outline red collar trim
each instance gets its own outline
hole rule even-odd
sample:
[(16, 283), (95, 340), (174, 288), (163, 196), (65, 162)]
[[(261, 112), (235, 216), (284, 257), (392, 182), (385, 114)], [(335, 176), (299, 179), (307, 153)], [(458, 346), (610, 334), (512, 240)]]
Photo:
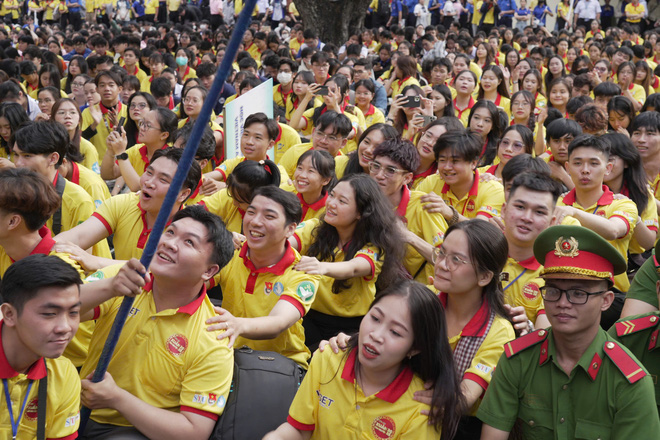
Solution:
[[(376, 397), (389, 403), (394, 403), (407, 391), (414, 376), (413, 372), (407, 365), (388, 386), (376, 394)], [(351, 383), (356, 383), (355, 371), (355, 367), (357, 356), (357, 348), (352, 350), (349, 354), (342, 372), (342, 379), (343, 379)]]
[[(99, 106), (101, 110), (103, 115), (104, 115), (111, 109), (104, 106), (102, 102), (99, 102)], [(122, 105), (120, 101), (118, 101), (118, 102), (115, 108), (116, 108), (117, 114), (121, 111)]]
[(374, 105), (370, 104), (368, 111), (363, 115), (365, 116), (369, 116), (374, 114), (375, 113), (375, 109)]
[(492, 165), (492, 166), (488, 168), (485, 172), (486, 174), (490, 174), (495, 175), (498, 165)]
[[(1, 340), (3, 321), (0, 319), (0, 379), (7, 379), (15, 377), (20, 374), (12, 368), (7, 359), (2, 344)], [(27, 372), (27, 378), (31, 380), (38, 380), (46, 377), (47, 371), (45, 364), (42, 360), (44, 358), (41, 358), (29, 368)]]
[[(38, 230), (41, 239), (37, 245), (32, 251), (29, 255), (48, 255), (56, 244), (55, 240), (53, 240), (51, 231), (45, 226), (44, 226)], [(17, 261), (10, 257), (11, 262), (13, 263)]]
[(421, 178), (425, 178), (436, 173), (437, 171), (437, 162), (434, 162), (430, 168), (422, 173), (413, 175), (413, 180), (416, 180)]
[(499, 94), (497, 94), (497, 96), (494, 102), (495, 105), (499, 107), (500, 105), (502, 96)]
[[(143, 228), (141, 233), (138, 239), (137, 246), (138, 249), (144, 249), (147, 242), (149, 236), (152, 230), (147, 228), (146, 211), (142, 209), (139, 200), (137, 206), (140, 211), (141, 215), (141, 219), (143, 224)], [(166, 228), (171, 222), (171, 218), (167, 221)]]
[(190, 70), (190, 66), (188, 65), (187, 64), (186, 69), (184, 74), (183, 76), (185, 80), (185, 77), (189, 74)]
[(136, 76), (138, 74), (139, 68), (137, 64), (133, 67), (135, 67), (135, 69), (133, 73), (128, 72), (126, 65), (124, 66), (124, 70), (125, 70), (131, 75)]
[[(147, 156), (147, 147), (144, 143), (138, 150), (140, 154), (142, 160), (145, 164), (145, 168), (149, 166), (150, 162), (150, 161)], [(167, 143), (160, 148), (161, 150), (166, 148), (168, 147)]]
[(457, 101), (455, 97), (453, 101), (455, 109), (458, 111), (458, 116), (456, 116), (460, 119), (464, 111), (471, 109), (474, 106), (475, 102), (473, 97), (471, 96), (467, 107), (462, 109), (458, 108), (456, 103)]
[(190, 196), (188, 199), (189, 200), (193, 200), (198, 195), (201, 188), (203, 182), (203, 178), (200, 178), (200, 180), (197, 186), (194, 191)]
[(633, 82), (631, 82), (628, 88), (628, 90), (632, 90), (634, 87), (635, 83)]
[[(602, 189), (604, 192), (597, 202), (597, 206), (605, 206), (609, 205), (613, 202), (613, 198), (614, 194), (606, 185), (602, 185)], [(576, 203), (576, 192), (575, 188), (566, 194), (563, 199), (563, 203), (567, 205), (572, 205)], [(587, 206), (583, 208), (588, 208)]]
[[(468, 198), (472, 196), (476, 196), (478, 194), (479, 178), (479, 174), (478, 170), (475, 170), (473, 183), (468, 194)], [(444, 194), (448, 193), (450, 191), (450, 187), (446, 182), (443, 187), (441, 192)]]
[(278, 125), (278, 135), (276, 139), (275, 140), (275, 144), (277, 145), (281, 139), (282, 137), (283, 131), (281, 126), (279, 122)]
[[(483, 324), (488, 321), (488, 317), (490, 313), (488, 303), (484, 298), (480, 307), (473, 317), (470, 320), (461, 331), (461, 337), (465, 336), (470, 337), (480, 337), (484, 335), (486, 330), (486, 325)], [(447, 292), (440, 292), (439, 298), (445, 308), (447, 304)]]
[(305, 219), (308, 210), (317, 211), (323, 208), (325, 205), (328, 196), (327, 192), (321, 199), (311, 204), (308, 204), (300, 193), (296, 194), (300, 202), (303, 210), (302, 218)]
[(172, 110), (173, 110), (175, 106), (173, 97), (172, 96), (171, 94), (170, 96), (169, 105), (169, 109)]
[(54, 187), (56, 186), (59, 174), (59, 173), (57, 170), (56, 172), (52, 183)]
[(277, 88), (277, 91), (282, 95), (284, 99), (283, 100), (285, 104), (288, 100), (289, 94), (290, 96), (293, 91), (293, 89), (292, 86), (290, 90), (288, 93), (283, 91), (282, 89), (282, 85), (280, 83)]
[(80, 172), (79, 167), (77, 163), (71, 160), (72, 170), (71, 182), (76, 184), (79, 185), (80, 179)]
[[(205, 298), (207, 294), (205, 285), (202, 285), (200, 292), (196, 298), (189, 303), (177, 309), (177, 313), (183, 313), (187, 314), (191, 316), (199, 309)], [(153, 292), (153, 284), (154, 282), (152, 274), (151, 281), (146, 284), (143, 288), (143, 292)]]
[(401, 200), (398, 206), (396, 211), (399, 216), (401, 217), (405, 217), (405, 216), (410, 199), (410, 191), (407, 186), (404, 185), (402, 189), (403, 192)]
[(239, 255), (243, 260), (246, 267), (253, 273), (268, 273), (279, 276), (283, 275), (287, 268), (289, 268), (295, 260), (295, 254), (288, 241), (286, 241), (286, 248), (283, 258), (275, 264), (270, 266), (257, 269), (247, 255), (248, 249), (247, 242), (244, 243), (240, 251)]
[(402, 84), (406, 81), (412, 77), (410, 76), (408, 76), (402, 79), (398, 80), (397, 79), (397, 84), (400, 88), (401, 84)]
[(531, 257), (525, 260), (521, 261), (518, 262), (519, 265), (524, 268), (533, 271), (535, 271), (541, 267), (540, 263), (536, 260), (534, 256)]

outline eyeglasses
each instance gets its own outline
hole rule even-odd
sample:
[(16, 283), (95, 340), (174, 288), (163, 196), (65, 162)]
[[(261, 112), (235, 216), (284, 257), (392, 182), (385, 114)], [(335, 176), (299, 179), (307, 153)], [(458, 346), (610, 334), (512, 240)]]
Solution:
[(607, 290), (595, 292), (589, 292), (579, 289), (569, 289), (565, 290), (550, 286), (544, 286), (540, 288), (541, 294), (544, 300), (550, 302), (556, 302), (560, 300), (563, 293), (566, 294), (567, 299), (571, 304), (580, 305), (585, 304), (588, 300), (589, 296), (604, 294)]
[(159, 130), (160, 132), (161, 128), (160, 127), (156, 127), (149, 124), (143, 121), (138, 122), (138, 126), (140, 129), (144, 129), (146, 131), (153, 129)]
[(130, 103), (132, 104), (128, 107), (131, 109), (135, 109), (142, 110), (146, 108), (147, 107), (147, 103)]
[(339, 141), (343, 138), (334, 135), (330, 135), (321, 131), (321, 130), (315, 130), (314, 132), (315, 136), (316, 136), (321, 140), (335, 142)]
[(183, 101), (184, 104), (196, 104), (200, 102), (200, 100), (196, 98), (184, 98)]
[(382, 170), (384, 174), (387, 178), (391, 178), (398, 173), (405, 173), (409, 172), (409, 171), (391, 166), (384, 166), (375, 160), (369, 163), (370, 174), (377, 175)]
[(85, 82), (72, 82), (71, 85), (73, 87), (84, 87)]
[(513, 107), (519, 107), (523, 108), (527, 107), (531, 107), (531, 103), (530, 103), (527, 101), (514, 101), (516, 102), (512, 102), (511, 105)]
[(45, 103), (43, 104), (53, 103), (54, 101), (53, 99), (49, 98), (44, 98), (42, 99), (38, 99), (38, 103)]
[(427, 130), (422, 136), (422, 138), (424, 138), (431, 141), (431, 142), (435, 142), (438, 138), (438, 136), (436, 136), (429, 130)]
[(447, 268), (451, 271), (456, 271), (460, 266), (470, 263), (462, 258), (455, 254), (449, 254), (445, 252), (443, 248), (434, 248), (432, 255), (432, 260), (433, 264), (440, 264), (443, 260), (446, 261)]
[(500, 146), (505, 149), (506, 149), (510, 146), (513, 151), (520, 151), (524, 148), (524, 144), (520, 142), (512, 142), (507, 139), (503, 139), (500, 143)]
[(70, 111), (64, 110), (59, 110), (56, 112), (56, 116), (60, 117), (71, 116), (73, 117), (77, 115), (79, 113), (75, 110), (68, 110)]

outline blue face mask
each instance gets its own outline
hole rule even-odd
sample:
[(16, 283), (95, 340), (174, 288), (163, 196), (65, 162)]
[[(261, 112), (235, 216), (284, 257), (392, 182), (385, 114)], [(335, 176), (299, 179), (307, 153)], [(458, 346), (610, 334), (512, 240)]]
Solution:
[(176, 60), (177, 65), (182, 66), (183, 66), (187, 65), (188, 61), (188, 58), (186, 57), (177, 57)]

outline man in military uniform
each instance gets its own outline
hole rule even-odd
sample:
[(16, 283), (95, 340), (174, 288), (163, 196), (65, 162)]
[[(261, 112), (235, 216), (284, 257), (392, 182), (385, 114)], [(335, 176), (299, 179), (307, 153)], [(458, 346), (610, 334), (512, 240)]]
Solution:
[[(642, 363), (649, 372), (655, 385), (656, 395), (656, 402), (660, 412), (660, 384), (658, 384), (658, 376), (660, 376), (660, 344), (658, 338), (660, 331), (660, 311), (656, 310), (654, 311), (632, 316), (619, 320), (608, 332), (615, 340), (619, 341), (629, 349)], [(660, 302), (660, 281), (656, 283), (656, 297)], [(655, 248), (656, 255), (659, 255), (660, 249), (660, 242), (657, 242)]]
[(626, 439), (660, 439), (660, 421), (654, 399), (653, 384), (651, 378), (638, 360), (626, 349), (600, 328), (600, 316), (612, 303), (615, 294), (611, 291), (614, 275), (626, 271), (625, 261), (619, 252), (598, 234), (584, 227), (559, 225), (548, 228), (539, 235), (534, 245), (535, 258), (545, 267), (541, 274), (546, 284), (541, 290), (551, 328), (537, 331), (506, 344), (491, 383), (477, 414), (484, 424), (481, 438), (489, 440), (507, 439), (516, 422), (524, 438), (547, 439), (597, 438)]

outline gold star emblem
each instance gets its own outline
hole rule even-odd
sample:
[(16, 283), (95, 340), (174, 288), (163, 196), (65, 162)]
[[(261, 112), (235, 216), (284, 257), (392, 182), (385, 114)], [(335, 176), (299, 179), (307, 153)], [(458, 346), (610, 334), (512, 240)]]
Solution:
[(570, 237), (566, 239), (562, 236), (556, 240), (555, 245), (555, 250), (554, 254), (559, 257), (568, 257), (572, 258), (579, 255), (578, 246), (578, 241), (574, 237)]

